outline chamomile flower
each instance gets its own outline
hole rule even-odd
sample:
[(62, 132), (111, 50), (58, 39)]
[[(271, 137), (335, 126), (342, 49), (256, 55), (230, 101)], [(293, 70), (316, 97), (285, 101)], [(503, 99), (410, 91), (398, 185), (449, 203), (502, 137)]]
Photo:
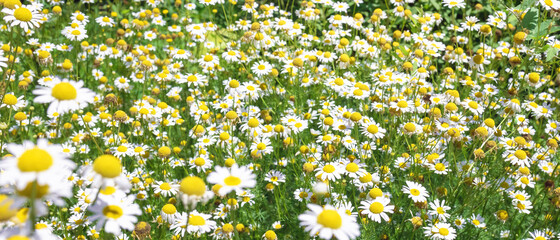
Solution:
[(105, 26), (112, 27), (114, 26), (114, 20), (112, 18), (105, 16), (100, 16), (95, 19), (98, 24), (102, 27), (107, 27)]
[(121, 234), (122, 230), (126, 230), (130, 231), (134, 230), (134, 224), (137, 220), (137, 216), (141, 215), (142, 211), (139, 206), (134, 202), (135, 196), (133, 195), (125, 196), (113, 197), (109, 197), (96, 201), (89, 209), (93, 214), (90, 219), (92, 221), (97, 221), (95, 226), (99, 229), (103, 228), (107, 232), (117, 235)]
[(208, 176), (208, 182), (214, 184), (220, 185), (218, 192), (220, 195), (224, 196), (232, 191), (242, 191), (246, 188), (253, 188), (256, 184), (255, 176), (250, 169), (245, 166), (239, 166), (235, 164), (230, 168), (215, 166), (215, 172), (210, 173)]
[(371, 121), (370, 122), (364, 123), (363, 123), (361, 127), (362, 133), (363, 134), (368, 137), (374, 140), (377, 139), (383, 138), (385, 135), (386, 131), (383, 127), (382, 129), (379, 124), (375, 122)]
[(265, 181), (272, 183), (275, 185), (279, 185), (279, 183), (282, 183), (286, 181), (286, 179), (285, 175), (281, 172), (273, 170), (272, 170), (268, 172), (265, 177)]
[(437, 199), (435, 201), (430, 203), (429, 205), (430, 209), (428, 213), (434, 216), (437, 216), (438, 219), (444, 222), (450, 217), (450, 215), (447, 211), (451, 210), (451, 208), (445, 205), (445, 200), (439, 201), (441, 200)]
[(1, 12), (5, 14), (3, 20), (11, 26), (17, 26), (21, 28), (26, 32), (32, 29), (39, 27), (42, 21), (41, 19), (42, 17), (36, 8), (30, 5), (23, 5), (16, 5), (13, 9), (6, 7), (3, 8)]
[(172, 204), (166, 204), (162, 207), (161, 213), (161, 217), (165, 222), (173, 224), (175, 221), (180, 215), (177, 210), (175, 206)]
[(441, 222), (439, 223), (435, 223), (434, 225), (430, 226), (424, 227), (425, 231), (424, 232), (425, 236), (430, 237), (431, 239), (452, 240), (456, 238), (456, 230), (448, 223)]
[(82, 109), (94, 101), (94, 93), (90, 90), (83, 87), (84, 83), (81, 81), (77, 82), (73, 81), (55, 79), (46, 86), (37, 88), (33, 92), (36, 96), (33, 102), (40, 103), (50, 103), (47, 112), (48, 114), (57, 113), (61, 114), (76, 110)]
[(363, 209), (362, 214), (366, 215), (372, 220), (376, 222), (381, 223), (382, 219), (387, 222), (390, 220), (387, 214), (389, 213), (393, 213), (394, 209), (394, 205), (389, 205), (390, 201), (388, 198), (380, 197), (370, 200), (362, 201), (360, 209)]
[(156, 194), (160, 194), (165, 197), (169, 197), (173, 196), (178, 193), (179, 186), (180, 185), (172, 182), (170, 182), (156, 181), (154, 187), (154, 193)]
[(254, 63), (251, 69), (258, 77), (269, 74), (272, 70), (272, 65), (267, 62), (263, 61), (259, 61), (259, 62)]
[(4, 170), (5, 174), (0, 175), (0, 184), (13, 183), (19, 188), (23, 188), (31, 182), (36, 181), (40, 185), (45, 185), (50, 183), (55, 184), (57, 182), (50, 182), (53, 180), (52, 176), (69, 174), (75, 167), (75, 163), (69, 160), (67, 155), (63, 154), (62, 149), (59, 145), (50, 145), (46, 139), (39, 139), (36, 144), (30, 141), (24, 141), (22, 145), (12, 143), (8, 145), (6, 149), (13, 156), (7, 157), (0, 161), (0, 168)]
[(343, 209), (337, 209), (330, 205), (326, 205), (323, 207), (313, 204), (308, 204), (307, 206), (309, 210), (298, 216), (300, 223), (311, 236), (315, 236), (317, 235), (322, 239), (331, 239), (335, 238), (341, 240), (356, 239), (360, 234), (359, 226), (356, 221), (356, 217), (345, 213)]
[(17, 111), (21, 108), (27, 106), (27, 102), (28, 101), (24, 100), (24, 95), (22, 95), (18, 97), (15, 96), (13, 92), (9, 92), (4, 95), (2, 99), (2, 104), (0, 105), (0, 109), (5, 107)]
[(429, 197), (429, 194), (427, 190), (421, 185), (417, 183), (410, 181), (406, 181), (406, 184), (402, 189), (403, 192), (408, 194), (408, 197), (412, 199), (415, 202), (422, 202), (426, 201), (427, 197)]
[(315, 175), (323, 180), (329, 180), (334, 181), (341, 178), (341, 173), (342, 175), (343, 171), (341, 167), (338, 163), (330, 162), (332, 163), (325, 163), (323, 166), (317, 167), (315, 171), (317, 172)]
[(191, 213), (182, 213), (177, 219), (171, 226), (171, 230), (173, 230), (174, 234), (184, 236), (186, 233), (198, 235), (210, 232), (216, 229), (216, 222), (210, 219), (212, 215), (200, 213), (194, 209)]

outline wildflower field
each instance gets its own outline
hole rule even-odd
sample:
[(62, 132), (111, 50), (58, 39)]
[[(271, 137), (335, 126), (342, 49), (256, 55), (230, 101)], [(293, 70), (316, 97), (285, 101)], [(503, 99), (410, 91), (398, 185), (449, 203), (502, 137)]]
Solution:
[(560, 239), (560, 119), (560, 0), (221, 0), (0, 0), (0, 240), (53, 239), (239, 239), (338, 239), (526, 239), (537, 240)]

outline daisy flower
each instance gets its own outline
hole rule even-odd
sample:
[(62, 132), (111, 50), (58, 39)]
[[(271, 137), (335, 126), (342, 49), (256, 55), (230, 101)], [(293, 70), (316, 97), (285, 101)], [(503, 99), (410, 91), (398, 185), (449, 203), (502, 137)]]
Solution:
[(83, 81), (76, 82), (74, 81), (54, 79), (45, 87), (39, 87), (32, 92), (36, 95), (34, 102), (39, 103), (50, 103), (47, 112), (50, 115), (56, 112), (61, 114), (76, 110), (82, 109), (94, 101), (95, 93), (88, 89), (83, 87)]
[(105, 186), (116, 186), (123, 190), (127, 190), (132, 186), (124, 173), (123, 175), (123, 168), (120, 160), (114, 156), (110, 155), (101, 155), (94, 160), (93, 163), (88, 165), (80, 171), (83, 176), (88, 179), (92, 179), (92, 183), (91, 187), (95, 188), (99, 188)]
[(519, 150), (512, 151), (514, 150), (508, 150), (504, 152), (502, 156), (505, 158), (505, 161), (510, 162), (514, 165), (516, 165), (522, 167), (530, 167), (531, 165), (530, 157), (528, 156), (526, 151), (518, 149)]
[(179, 185), (180, 184), (166, 182), (158, 181), (156, 181), (154, 192), (156, 194), (160, 194), (165, 197), (169, 197), (173, 196), (178, 193)]
[(165, 204), (162, 208), (161, 213), (161, 217), (165, 222), (170, 223), (174, 223), (175, 221), (180, 215), (177, 211), (176, 207), (172, 204)]
[(28, 5), (15, 5), (15, 9), (11, 9), (5, 6), (2, 11), (5, 15), (3, 19), (11, 26), (18, 26), (22, 28), (27, 33), (30, 29), (37, 28), (40, 26), (42, 16), (40, 14), (37, 9), (32, 6)]
[(251, 69), (258, 77), (269, 74), (272, 70), (272, 65), (265, 61), (261, 61), (254, 63)]
[(485, 222), (484, 224), (484, 219), (481, 215), (477, 215), (473, 214), (470, 220), (470, 221), (475, 227), (480, 228), (485, 228), (486, 226)]
[(5, 94), (2, 100), (2, 105), (1, 103), (0, 108), (2, 108), (6, 107), (16, 111), (22, 108), (27, 106), (27, 102), (28, 101), (24, 100), (24, 95), (22, 95), (18, 97), (15, 96), (13, 92), (10, 92)]
[(256, 184), (255, 175), (249, 168), (245, 166), (241, 166), (241, 167), (234, 163), (231, 168), (216, 166), (215, 171), (209, 174), (207, 179), (209, 183), (215, 184), (219, 184), (221, 186), (218, 191), (219, 194), (223, 196), (227, 194), (232, 191), (242, 191), (246, 188), (253, 188)]
[(485, 108), (475, 101), (470, 100), (466, 100), (463, 104), (463, 106), (476, 115), (480, 115), (484, 112)]
[(391, 202), (388, 198), (382, 197), (378, 197), (373, 200), (362, 201), (360, 209), (363, 209), (362, 214), (367, 215), (371, 219), (376, 222), (381, 223), (382, 219), (387, 222), (390, 220), (387, 213), (393, 213), (394, 209), (394, 205), (387, 205)]
[(324, 181), (324, 180), (328, 180), (335, 181), (336, 179), (340, 179), (343, 172), (343, 170), (339, 164), (334, 162), (332, 163), (325, 163), (322, 167), (318, 167), (314, 170), (318, 172), (314, 176), (318, 177)]
[(189, 168), (193, 168), (196, 169), (197, 172), (204, 172), (208, 169), (212, 167), (213, 163), (213, 161), (208, 158), (207, 155), (200, 155), (189, 160)]
[(134, 224), (137, 220), (137, 216), (142, 214), (142, 211), (139, 206), (133, 202), (136, 196), (132, 195), (127, 196), (123, 194), (122, 196), (106, 197), (95, 202), (95, 204), (90, 207), (90, 210), (93, 214), (90, 219), (92, 221), (97, 221), (96, 227), (99, 229), (103, 228), (106, 232), (115, 234), (116, 235), (120, 235), (122, 229), (130, 231), (134, 230)]
[(102, 27), (109, 26), (109, 27), (113, 27), (114, 25), (114, 21), (113, 19), (106, 16), (101, 16), (95, 19), (98, 24)]
[(192, 234), (200, 234), (210, 232), (216, 229), (216, 222), (210, 219), (211, 215), (207, 214), (200, 213), (194, 209), (190, 214), (186, 213), (181, 213), (175, 222), (171, 225), (170, 229), (173, 230), (175, 235), (179, 235), (183, 236), (187, 233)]
[(361, 131), (362, 129), (361, 133), (369, 138), (374, 139), (372, 140), (383, 138), (386, 132), (386, 130), (380, 127), (376, 122), (371, 121), (363, 124), (362, 123)]
[[(15, 193), (11, 198), (15, 201), (11, 204), (14, 209), (17, 208), (24, 207), (27, 202), (33, 200), (35, 208), (35, 216), (43, 216), (49, 213), (48, 205), (49, 206), (53, 204), (61, 207), (66, 205), (64, 198), (72, 198), (72, 183), (66, 180), (68, 174), (54, 173), (50, 173), (49, 177), (50, 178), (50, 182), (43, 184), (33, 181), (28, 183), (22, 188), (15, 186)], [(33, 195), (33, 190), (34, 186), (36, 189), (35, 195)]]
[(285, 182), (286, 178), (284, 174), (281, 172), (274, 170), (272, 170), (268, 172), (265, 177), (265, 181), (272, 183), (276, 185), (277, 185), (281, 182)]
[(317, 235), (322, 239), (331, 239), (335, 238), (339, 240), (348, 240), (357, 238), (360, 234), (359, 224), (356, 221), (356, 216), (349, 215), (342, 209), (338, 209), (328, 204), (323, 207), (313, 204), (309, 204), (306, 206), (310, 209), (298, 216), (300, 223), (312, 237)]
[(444, 0), (443, 2), (444, 6), (451, 8), (465, 8), (466, 5), (464, 0)]
[(204, 203), (215, 196), (212, 191), (208, 191), (206, 185), (202, 179), (198, 177), (194, 176), (188, 176), (181, 180), (180, 186), (179, 188), (180, 192), (179, 196), (182, 200), (183, 204), (193, 209), (199, 201)]
[(84, 26), (82, 26), (76, 23), (71, 24), (73, 25), (64, 28), (61, 32), (65, 37), (71, 41), (80, 41), (88, 37), (87, 32), (87, 31)]
[(189, 214), (188, 221), (187, 232), (194, 234), (194, 233), (199, 234), (210, 232), (216, 228), (216, 222), (210, 219), (213, 217), (209, 214), (205, 214), (197, 212), (199, 211), (194, 210)]
[(556, 0), (539, 0), (539, 4), (548, 11), (552, 10), (556, 10), (560, 9), (560, 1)]
[(0, 184), (15, 181), (17, 188), (24, 188), (29, 182), (36, 181), (40, 185), (45, 185), (52, 182), (52, 176), (69, 174), (71, 170), (75, 168), (75, 164), (67, 158), (67, 155), (63, 154), (62, 149), (59, 145), (49, 144), (46, 139), (38, 139), (36, 144), (30, 141), (24, 141), (22, 145), (12, 143), (7, 145), (7, 150), (13, 156), (7, 157), (0, 161), (0, 169), (4, 170), (5, 174), (0, 175)]
[(408, 196), (415, 202), (422, 202), (426, 201), (427, 197), (429, 197), (429, 193), (427, 191), (423, 186), (417, 183), (410, 181), (406, 181), (406, 186), (403, 186), (402, 191), (405, 193), (409, 194)]
[(450, 240), (455, 239), (457, 235), (456, 234), (456, 230), (448, 223), (439, 222), (431, 226), (425, 227), (424, 226), (425, 231), (424, 232), (425, 236), (430, 237), (433, 239)]
[(428, 213), (434, 216), (437, 216), (438, 219), (444, 222), (445, 222), (450, 215), (450, 214), (446, 212), (451, 209), (450, 207), (446, 206), (445, 205), (445, 200), (439, 201), (441, 200), (437, 199), (435, 201), (429, 204), (430, 210), (428, 210)]

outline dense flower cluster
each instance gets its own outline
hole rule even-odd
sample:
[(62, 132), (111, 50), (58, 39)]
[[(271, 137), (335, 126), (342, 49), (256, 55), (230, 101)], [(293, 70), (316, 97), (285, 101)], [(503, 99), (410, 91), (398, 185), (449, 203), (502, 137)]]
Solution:
[(560, 54), (560, 0), (497, 1), (334, 0), (199, 0), (195, 1), (131, 0), (108, 2), (48, 0), (40, 1), (0, 0), (0, 153), (0, 240), (31, 239), (374, 239), (560, 239), (560, 162), (557, 150), (560, 139)]

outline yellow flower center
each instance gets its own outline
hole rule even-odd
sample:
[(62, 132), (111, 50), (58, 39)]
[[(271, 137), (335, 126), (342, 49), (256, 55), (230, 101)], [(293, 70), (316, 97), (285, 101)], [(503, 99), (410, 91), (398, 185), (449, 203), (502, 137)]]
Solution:
[(47, 228), (47, 225), (43, 223), (38, 223), (35, 225), (35, 229), (43, 229)]
[(409, 132), (413, 132), (416, 131), (416, 126), (412, 123), (408, 123), (404, 125), (404, 129)]
[(194, 215), (191, 215), (189, 218), (188, 223), (189, 225), (196, 226), (201, 226), (205, 225), (205, 221), (203, 217)]
[(14, 10), (14, 17), (18, 20), (24, 22), (29, 22), (32, 18), (32, 13), (29, 9), (22, 7), (21, 7)]
[(104, 207), (103, 211), (102, 211), (105, 217), (106, 216), (108, 218), (116, 219), (120, 218), (123, 214), (123, 211), (121, 207), (114, 205), (109, 205), (105, 207)]
[(51, 167), (53, 163), (53, 159), (51, 155), (46, 151), (42, 149), (35, 147), (24, 152), (18, 159), (18, 167), (20, 171), (25, 172), (39, 172), (47, 170)]
[(520, 150), (516, 150), (514, 154), (516, 158), (523, 160), (527, 158), (527, 156), (525, 152), (526, 151)]
[(269, 231), (265, 232), (264, 238), (268, 240), (272, 240), (277, 239), (277, 236), (275, 232), (271, 230), (267, 230)]
[(22, 235), (14, 235), (16, 236), (12, 236), (8, 238), (6, 239), (8, 240), (27, 240), (31, 239), (27, 237)]
[(189, 75), (191, 76), (187, 77), (187, 81), (192, 82), (196, 82), (197, 81), (197, 77), (194, 75)]
[(18, 100), (16, 99), (18, 98), (11, 94), (6, 94), (4, 97), (3, 102), (4, 104), (9, 105), (13, 105), (17, 104)]
[(357, 164), (352, 162), (352, 163), (347, 164), (346, 166), (346, 170), (349, 172), (356, 172), (360, 169), (359, 168)]
[(398, 107), (400, 108), (404, 108), (408, 107), (408, 103), (406, 101), (402, 100), (403, 101), (399, 101), (397, 104)]
[(224, 224), (222, 228), (222, 232), (223, 231), (227, 233), (229, 233), (233, 232), (234, 228), (232, 224), (226, 223), (228, 224)]
[[(23, 196), (29, 198), (31, 198), (33, 193), (34, 188), (33, 185), (37, 183), (35, 182), (29, 182), (24, 189), (16, 191), (19, 196)], [(39, 199), (43, 197), (47, 194), (49, 193), (49, 185), (39, 185), (37, 184), (35, 188), (35, 199)]]
[(160, 189), (164, 190), (166, 191), (171, 189), (171, 187), (169, 183), (163, 183), (160, 185)]
[(77, 92), (75, 87), (71, 84), (67, 82), (61, 82), (54, 86), (52, 89), (51, 95), (58, 100), (71, 100), (76, 99), (77, 95)]
[(371, 125), (369, 126), (368, 126), (367, 130), (369, 133), (374, 134), (378, 133), (379, 130), (377, 126), (375, 125)]
[(12, 205), (14, 201), (14, 200), (8, 198), (8, 196), (3, 194), (0, 194), (0, 221), (4, 221), (8, 220), (14, 216), (16, 215), (17, 211), (13, 209), (12, 210)]
[(331, 173), (335, 171), (335, 167), (330, 164), (328, 164), (323, 167), (323, 171), (327, 173)]
[(199, 157), (200, 158), (196, 158), (194, 162), (196, 166), (203, 166), (205, 164), (205, 160), (204, 159)]
[(325, 227), (333, 229), (339, 229), (342, 225), (342, 219), (338, 212), (334, 210), (324, 210), (318, 215), (317, 219), (317, 223), (320, 224)]
[(259, 126), (260, 123), (259, 122), (256, 118), (251, 118), (248, 122), (248, 126), (252, 128), (254, 128), (258, 126)]
[(233, 176), (229, 176), (224, 179), (224, 183), (229, 186), (236, 186), (240, 184), (241, 183), (241, 179), (237, 177)]
[(370, 212), (375, 213), (373, 214), (378, 214), (383, 212), (384, 208), (383, 204), (378, 202), (373, 202), (370, 206), (369, 208)]
[(339, 86), (345, 85), (344, 84), (344, 82), (342, 78), (336, 78), (334, 81), (335, 84)]
[(167, 214), (175, 214), (177, 211), (175, 206), (171, 204), (167, 204), (163, 206), (162, 211)]
[(106, 195), (111, 195), (116, 192), (117, 189), (116, 188), (111, 186), (107, 186), (106, 188), (105, 186), (105, 189), (100, 190), (100, 193)]
[(182, 180), (180, 186), (180, 190), (184, 193), (188, 195), (193, 195), (200, 196), (204, 195), (204, 194), (206, 190), (206, 186), (204, 182), (201, 178), (194, 176), (189, 176), (191, 177), (187, 177)]
[(119, 152), (125, 152), (129, 149), (125, 146), (122, 146), (122, 145), (118, 147), (117, 150)]
[(370, 197), (376, 199), (374, 198), (380, 197), (384, 194), (383, 193), (381, 189), (377, 188), (374, 188), (370, 190), (368, 194), (369, 194)]
[(446, 228), (440, 228), (439, 230), (439, 234), (443, 236), (447, 236), (449, 234), (449, 230)]
[(419, 196), (420, 195), (420, 191), (417, 189), (410, 189), (410, 193), (414, 196)]
[(112, 178), (116, 177), (120, 175), (122, 170), (122, 166), (120, 162), (116, 157), (109, 155), (102, 155), (95, 160), (93, 164), (93, 168), (95, 172), (106, 178)]

